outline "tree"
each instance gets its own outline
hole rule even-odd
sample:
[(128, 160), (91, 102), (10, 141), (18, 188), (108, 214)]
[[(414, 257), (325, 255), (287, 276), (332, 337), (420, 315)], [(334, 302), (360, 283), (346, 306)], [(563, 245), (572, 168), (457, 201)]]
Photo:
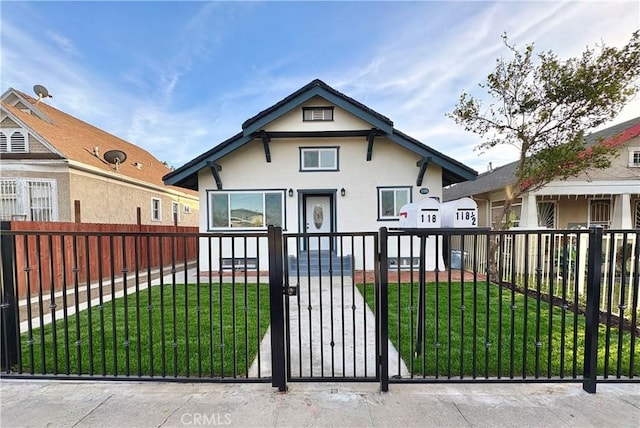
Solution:
[(481, 100), (463, 92), (453, 112), (447, 115), (467, 130), (480, 135), (484, 141), (475, 148), (482, 151), (504, 144), (513, 145), (520, 151), (513, 184), (507, 188), (502, 218), (496, 219), (501, 229), (508, 228), (512, 203), (525, 192), (535, 190), (556, 179), (567, 179), (592, 168), (608, 168), (617, 151), (606, 144), (595, 144), (587, 149), (584, 137), (586, 132), (614, 118), (639, 90), (640, 60), (640, 36), (637, 30), (626, 45), (618, 49), (602, 44), (593, 49), (587, 48), (581, 56), (562, 61), (551, 51), (534, 55), (534, 44), (528, 44), (522, 52), (508, 41), (506, 33), (502, 36), (503, 42), (513, 56), (510, 61), (499, 57), (495, 69), (481, 86), (495, 102), (483, 110)]

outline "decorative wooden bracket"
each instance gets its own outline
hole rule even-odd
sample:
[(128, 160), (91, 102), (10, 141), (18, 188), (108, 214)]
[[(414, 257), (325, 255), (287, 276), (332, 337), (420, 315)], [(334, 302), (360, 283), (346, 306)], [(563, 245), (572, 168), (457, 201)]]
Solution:
[(221, 171), (222, 167), (214, 162), (210, 161), (207, 161), (207, 164), (209, 167), (216, 184), (217, 190), (222, 190), (222, 183), (219, 171)]
[(368, 141), (367, 150), (367, 155), (366, 159), (367, 161), (371, 161), (372, 157), (372, 153), (375, 135), (376, 135), (376, 129), (372, 128), (369, 132), (367, 136), (367, 143)]
[(422, 186), (423, 179), (426, 171), (427, 167), (431, 160), (431, 157), (423, 157), (422, 159), (418, 161), (416, 166), (420, 167), (417, 178), (416, 182), (416, 186)]
[(271, 139), (270, 138), (264, 130), (263, 129), (260, 133), (260, 138), (262, 139), (266, 160), (266, 162), (270, 163), (271, 161), (270, 149), (269, 144)]

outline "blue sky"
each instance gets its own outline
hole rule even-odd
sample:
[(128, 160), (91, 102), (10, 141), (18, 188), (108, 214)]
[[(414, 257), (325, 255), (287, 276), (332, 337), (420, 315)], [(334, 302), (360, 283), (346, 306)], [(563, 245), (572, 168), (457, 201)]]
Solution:
[[(45, 102), (140, 146), (176, 168), (240, 131), (242, 122), (317, 78), (393, 120), (396, 128), (482, 172), (490, 160), (495, 167), (515, 159), (515, 150), (498, 148), (481, 155), (472, 149), (481, 141), (458, 126), (444, 114), (451, 111), (463, 90), (482, 97), (479, 85), (493, 68), (496, 58), (506, 54), (500, 36), (505, 31), (518, 47), (534, 41), (538, 50), (552, 50), (562, 57), (578, 56), (585, 48), (603, 42), (610, 46), (623, 46), (640, 26), (640, 2), (443, 2), (176, 2), (154, 1), (124, 2), (11, 2), (0, 2), (0, 92), (12, 87), (31, 94), (34, 83), (46, 86), (54, 97)], [(640, 99), (635, 99), (612, 124), (640, 114)]]

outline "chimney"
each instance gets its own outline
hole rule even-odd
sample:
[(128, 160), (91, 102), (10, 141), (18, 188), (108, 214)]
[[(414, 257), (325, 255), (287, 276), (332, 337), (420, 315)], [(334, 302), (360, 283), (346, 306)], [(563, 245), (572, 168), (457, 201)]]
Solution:
[(490, 172), (494, 171), (493, 170), (492, 166), (492, 162), (489, 162), (487, 167), (487, 171)]
[(99, 157), (99, 148), (98, 146), (94, 146), (93, 148), (93, 152), (94, 156)]

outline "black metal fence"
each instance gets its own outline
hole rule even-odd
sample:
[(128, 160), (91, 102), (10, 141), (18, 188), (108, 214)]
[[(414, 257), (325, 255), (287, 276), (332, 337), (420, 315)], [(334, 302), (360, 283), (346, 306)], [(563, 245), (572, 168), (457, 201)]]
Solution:
[[(247, 382), (268, 382), (284, 391), (288, 381), (376, 381), (384, 392), (390, 383), (461, 382), (576, 382), (592, 393), (599, 382), (636, 382), (640, 379), (639, 312), (640, 231), (505, 231), (445, 229), (318, 234), (283, 234), (281, 229), (271, 227), (267, 232), (222, 234), (169, 233), (165, 234), (2, 231), (0, 339), (3, 377), (33, 377), (79, 379), (124, 379)], [(146, 260), (150, 251), (168, 252), (169, 262), (156, 266)], [(195, 258), (184, 249), (197, 246)]]
[[(380, 238), (382, 255), (388, 247), (399, 246), (402, 239), (412, 244), (408, 252), (419, 255), (417, 262), (407, 265), (381, 266), (381, 273), (394, 277), (381, 280), (382, 306), (388, 307), (388, 338), (397, 349), (399, 357), (388, 361), (389, 382), (581, 382), (588, 391), (594, 392), (597, 382), (637, 382), (640, 375), (640, 354), (637, 343), (640, 333), (637, 321), (638, 307), (639, 260), (638, 231), (606, 231), (595, 229), (576, 231), (499, 231), (453, 230), (388, 232), (386, 239)], [(623, 234), (624, 249), (618, 252), (620, 269), (615, 278), (603, 269), (608, 265), (604, 256), (612, 253), (602, 245), (613, 241), (605, 235)], [(431, 269), (425, 269), (425, 254), (441, 252), (443, 257), (435, 257)], [(573, 255), (558, 261), (557, 254)], [(577, 266), (585, 266), (584, 272), (576, 272)], [(545, 251), (545, 240), (553, 244)], [(601, 310), (603, 298), (607, 309)]]
[[(2, 362), (3, 376), (17, 376), (71, 378), (254, 381), (270, 382), (270, 353), (263, 349), (262, 339), (270, 324), (269, 281), (252, 261), (263, 256), (260, 251), (267, 248), (267, 233), (245, 234), (240, 236), (188, 233), (167, 233), (160, 235), (148, 233), (25, 232), (2, 230), (1, 306)], [(154, 267), (149, 261), (154, 251), (161, 253), (170, 252), (169, 262)], [(187, 252), (188, 247), (197, 248), (195, 257)], [(97, 281), (95, 273), (91, 269), (100, 269)], [(28, 256), (34, 247), (36, 257)], [(23, 291), (17, 286), (26, 283)], [(152, 250), (142, 252), (143, 246)]]

